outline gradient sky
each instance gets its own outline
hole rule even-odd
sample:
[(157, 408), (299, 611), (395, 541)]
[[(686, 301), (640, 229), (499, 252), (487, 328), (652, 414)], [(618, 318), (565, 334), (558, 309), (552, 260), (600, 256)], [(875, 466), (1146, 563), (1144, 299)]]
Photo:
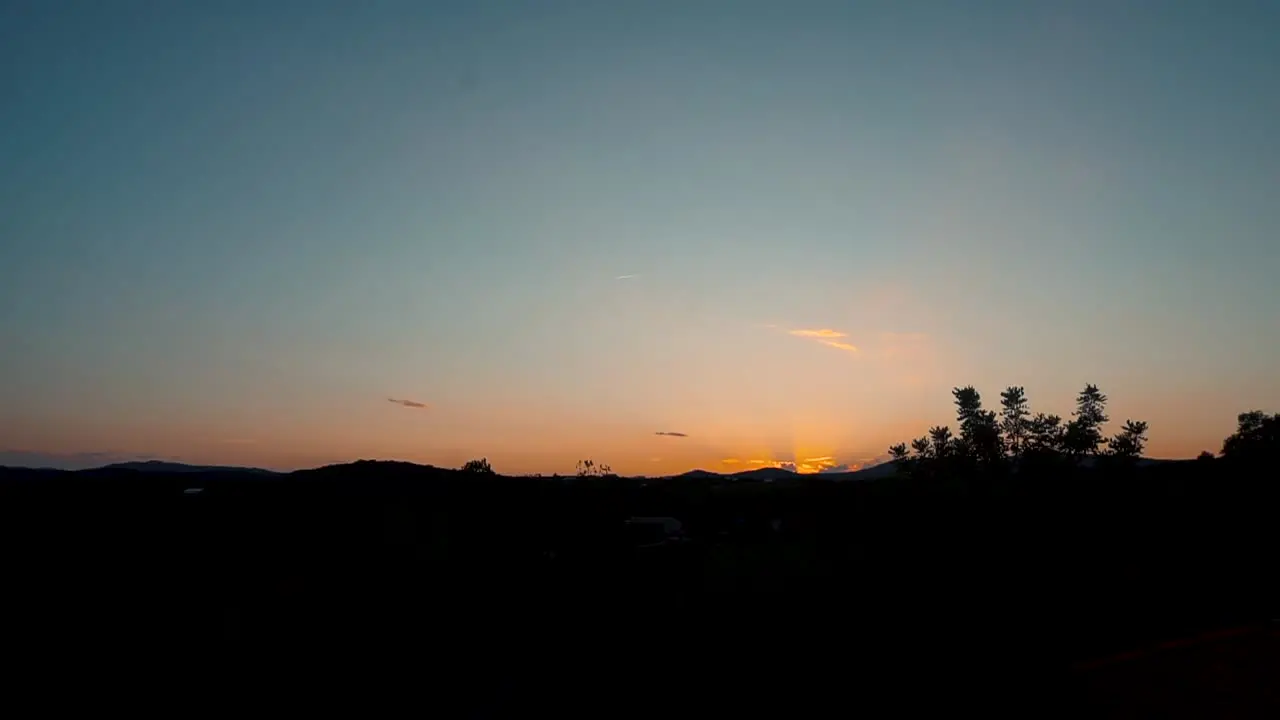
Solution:
[(485, 454), (500, 472), (567, 472), (588, 456), (628, 474), (751, 467), (752, 461), (863, 465), (935, 423), (953, 422), (950, 387), (974, 383), (992, 406), (1004, 385), (1024, 384), (1034, 409), (1068, 414), (1076, 390), (1091, 381), (1111, 396), (1112, 429), (1128, 416), (1151, 422), (1149, 455), (1173, 458), (1219, 448), (1241, 410), (1280, 410), (1280, 10), (1276, 2), (1078, 2), (422, 1), (0, 2), (0, 460), (77, 466), (139, 456), (288, 468), (377, 456), (452, 466)]

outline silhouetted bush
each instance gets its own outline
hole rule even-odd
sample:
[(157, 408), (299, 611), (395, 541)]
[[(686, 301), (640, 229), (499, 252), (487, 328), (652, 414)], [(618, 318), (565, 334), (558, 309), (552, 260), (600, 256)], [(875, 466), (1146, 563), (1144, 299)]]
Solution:
[(491, 475), (495, 474), (486, 457), (467, 461), (460, 469), (463, 472)]

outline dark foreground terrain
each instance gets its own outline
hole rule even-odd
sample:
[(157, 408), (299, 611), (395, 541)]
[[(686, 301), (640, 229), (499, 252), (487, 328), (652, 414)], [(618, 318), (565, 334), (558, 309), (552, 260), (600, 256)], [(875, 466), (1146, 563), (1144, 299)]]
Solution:
[[(615, 716), (655, 710), (674, 715), (863, 712), (885, 715), (1006, 709), (1035, 715), (1066, 710), (1083, 716), (1132, 716), (1157, 705), (1188, 717), (1275, 717), (1276, 639), (1280, 495), (1268, 470), (1219, 460), (1093, 470), (846, 482), (803, 477), (768, 483), (702, 477), (646, 481), (617, 478), (509, 478), (394, 463), (364, 462), (276, 476), (229, 472), (189, 473), (0, 470), (0, 520), (5, 546), (6, 646), (30, 667), (52, 660), (60, 688), (80, 681), (65, 660), (93, 654), (95, 678), (121, 676), (192, 699), (258, 683), (297, 688), (296, 701), (320, 701), (376, 680), (382, 688), (361, 702), (400, 694), (447, 716), (506, 716), (545, 712)], [(632, 516), (670, 516), (682, 521), (683, 538), (655, 545), (638, 540), (625, 523)]]

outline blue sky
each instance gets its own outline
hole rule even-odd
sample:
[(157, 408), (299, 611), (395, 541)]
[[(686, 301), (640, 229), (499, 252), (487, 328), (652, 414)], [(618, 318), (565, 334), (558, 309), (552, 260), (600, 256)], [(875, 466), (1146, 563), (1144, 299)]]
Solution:
[[(951, 416), (949, 387), (974, 382), (992, 402), (1006, 384), (1026, 385), (1033, 407), (1065, 414), (1085, 381), (1103, 385), (1116, 416), (1150, 420), (1153, 454), (1180, 456), (1216, 448), (1243, 409), (1280, 407), (1280, 208), (1280, 91), (1280, 7), (1266, 2), (880, 2), (119, 2), (0, 2), (0, 339), (0, 452), (143, 455), (288, 467), (367, 456), (449, 464), (487, 454), (502, 471), (565, 471), (587, 455), (634, 472), (823, 456), (858, 465)], [(855, 352), (789, 333), (830, 328)]]

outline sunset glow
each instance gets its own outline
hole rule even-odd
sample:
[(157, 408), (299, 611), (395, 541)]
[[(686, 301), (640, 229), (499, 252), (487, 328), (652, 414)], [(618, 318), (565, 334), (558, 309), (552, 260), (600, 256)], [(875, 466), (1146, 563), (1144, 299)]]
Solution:
[(1150, 421), (1149, 456), (1187, 457), (1218, 448), (1242, 410), (1280, 408), (1280, 219), (1275, 210), (1278, 63), (1270, 26), (1242, 11), (1194, 18), (1172, 6), (1130, 16), (1100, 4), (1020, 7), (835, 3), (793, 12), (737, 3), (554, 3), (486, 10), (463, 4), (247, 4), (230, 18), (216, 4), (160, 3), (146, 13), (115, 12), (105, 4), (32, 4), (0, 23), (0, 81), (12, 103), (0, 119), (0, 329), (0, 463), (85, 467), (139, 457), (288, 469), (377, 457), (452, 467), (485, 456), (500, 473), (568, 473), (588, 457), (629, 475), (785, 467), (810, 474), (882, 463), (889, 446), (956, 422), (950, 389), (973, 383), (992, 409), (1007, 385), (1025, 386), (1032, 410), (1069, 416), (1078, 389), (1094, 382), (1110, 396), (1111, 431), (1129, 417)]

